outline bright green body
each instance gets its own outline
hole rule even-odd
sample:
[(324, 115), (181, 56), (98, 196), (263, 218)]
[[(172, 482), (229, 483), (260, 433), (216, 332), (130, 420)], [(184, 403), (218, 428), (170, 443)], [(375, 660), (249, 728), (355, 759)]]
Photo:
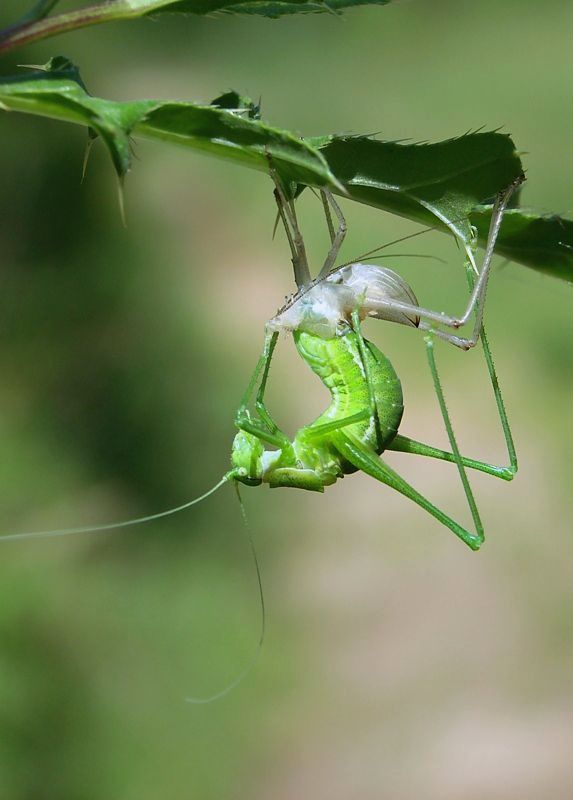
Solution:
[[(256, 429), (244, 419), (240, 426), (246, 434), (238, 434), (233, 450), (234, 466), (245, 466), (248, 473), (242, 481), (249, 484), (264, 482), (272, 487), (287, 486), (321, 492), (339, 478), (360, 468), (347, 457), (347, 445), (352, 444), (377, 456), (395, 439), (403, 411), (401, 384), (389, 360), (374, 346), (350, 329), (340, 335), (328, 339), (296, 330), (293, 335), (297, 351), (328, 389), (332, 398), (329, 406), (315, 421), (299, 430), (291, 441), (280, 431), (267, 414), (268, 430)], [(278, 446), (277, 451), (264, 451), (260, 440), (266, 440)]]
[[(240, 429), (233, 443), (231, 477), (248, 485), (266, 483), (271, 487), (292, 487), (321, 492), (346, 474), (361, 470), (410, 498), (449, 528), (473, 549), (478, 549), (484, 537), (480, 522), (476, 535), (467, 531), (413, 488), (378, 456), (386, 450), (398, 450), (456, 463), (466, 487), (465, 467), (476, 469), (506, 480), (512, 480), (516, 467), (498, 467), (424, 444), (397, 434), (403, 411), (402, 386), (389, 360), (371, 343), (362, 338), (358, 316), (354, 315), (353, 328), (345, 327), (334, 338), (325, 338), (303, 331), (294, 331), (295, 344), (300, 355), (331, 392), (331, 404), (317, 419), (297, 431), (293, 440), (289, 440), (272, 419), (263, 401), (270, 363), (277, 338), (276, 333), (266, 337), (265, 348), (236, 417), (236, 425)], [(445, 420), (447, 416), (433, 357), (433, 342), (426, 340), (430, 365)], [(262, 373), (255, 405), (259, 417), (253, 417), (246, 406)], [(276, 449), (265, 449), (265, 443)]]
[[(484, 539), (483, 526), (465, 470), (467, 466), (510, 481), (517, 471), (517, 461), (509, 424), (483, 326), (485, 293), (495, 242), (507, 202), (520, 180), (496, 197), (481, 273), (477, 269), (472, 251), (466, 245), (466, 271), (471, 298), (464, 313), (456, 318), (421, 307), (412, 289), (402, 277), (387, 267), (366, 263), (371, 251), (360, 260), (333, 267), (346, 233), (346, 224), (341, 210), (328, 189), (320, 190), (332, 247), (317, 277), (312, 281), (302, 235), (299, 228), (290, 185), (287, 189), (270, 163), (279, 213), (291, 251), (297, 291), (267, 324), (264, 350), (234, 420), (239, 430), (232, 445), (232, 470), (225, 477), (250, 485), (288, 486), (321, 492), (344, 475), (360, 470), (408, 497), (450, 529), (472, 549), (478, 549)], [(511, 466), (500, 467), (461, 456), (442, 391), (433, 351), (435, 335), (463, 349), (472, 348), (480, 337), (506, 443)], [(447, 452), (398, 434), (403, 410), (401, 384), (388, 359), (361, 335), (361, 321), (368, 316), (428, 331), (424, 341), (433, 382), (452, 452)], [(292, 332), (298, 352), (331, 392), (331, 405), (313, 422), (298, 430), (292, 442), (277, 426), (263, 402), (271, 359), (280, 332)], [(475, 534), (465, 529), (417, 491), (379, 457), (386, 450), (398, 450), (455, 463), (472, 516)], [(458, 329), (466, 324), (475, 309), (474, 329), (470, 337), (458, 336)], [(248, 407), (260, 378), (255, 404), (257, 415), (252, 415)], [(331, 208), (339, 223), (335, 230)]]
[[(299, 354), (321, 380), (331, 393), (331, 404), (315, 421), (298, 432), (294, 440), (295, 449), (309, 439), (320, 443), (331, 451), (334, 459), (337, 453), (336, 438), (326, 431), (315, 440), (314, 436), (327, 423), (341, 422), (361, 414), (370, 408), (370, 386), (366, 376), (370, 375), (375, 414), (366, 416), (361, 420), (347, 425), (343, 428), (345, 436), (379, 455), (396, 436), (403, 412), (403, 401), (401, 383), (391, 363), (375, 345), (363, 339), (366, 365), (362, 361), (358, 337), (353, 330), (331, 339), (325, 339), (303, 332), (294, 332), (294, 340)], [(344, 475), (356, 471), (357, 467), (343, 459), (341, 465)]]

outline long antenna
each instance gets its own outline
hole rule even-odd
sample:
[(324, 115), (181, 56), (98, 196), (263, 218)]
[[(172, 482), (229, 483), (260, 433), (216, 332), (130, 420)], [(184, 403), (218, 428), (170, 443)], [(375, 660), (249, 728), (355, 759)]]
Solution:
[(239, 686), (252, 670), (258, 661), (263, 648), (266, 632), (266, 611), (263, 586), (260, 567), (254, 541), (248, 521), (245, 508), (240, 494), (238, 482), (234, 482), (244, 524), (243, 532), (249, 544), (257, 579), (261, 615), (260, 620), (260, 630), (258, 642), (254, 654), (246, 665), (233, 680), (222, 689), (211, 695), (203, 698), (191, 696), (186, 698), (186, 702), (196, 705), (204, 705), (221, 699)]
[(416, 237), (431, 231), (440, 230), (441, 226), (438, 225), (434, 226), (428, 227), (388, 242), (364, 253), (349, 261), (337, 266), (334, 271), (369, 258), (375, 257), (375, 256), (388, 247)]
[(129, 520), (101, 525), (43, 531), (10, 534), (0, 537), (0, 542), (56, 537), (60, 537), (79, 534), (98, 533), (145, 523), (176, 514), (202, 501), (214, 493), (227, 482), (235, 477), (236, 471), (231, 470), (216, 484), (206, 492), (200, 496), (183, 504), (155, 514)]

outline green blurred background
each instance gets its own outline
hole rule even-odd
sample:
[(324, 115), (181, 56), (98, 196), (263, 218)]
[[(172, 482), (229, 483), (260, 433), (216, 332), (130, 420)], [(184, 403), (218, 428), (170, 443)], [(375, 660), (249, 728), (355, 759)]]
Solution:
[[(472, 475), (488, 536), (486, 548), (474, 555), (423, 511), (365, 476), (355, 475), (320, 496), (253, 488), (243, 493), (261, 563), (268, 611), (267, 639), (259, 662), (240, 687), (219, 702), (196, 707), (184, 698), (213, 693), (239, 673), (256, 648), (260, 618), (256, 582), (236, 500), (230, 487), (175, 519), (123, 533), (2, 544), (0, 564), (0, 797), (9, 800), (225, 800), (229, 799), (498, 800), (569, 799), (573, 792), (573, 553), (571, 480), (571, 288), (514, 264), (498, 267), (490, 285), (487, 323), (520, 457), (520, 472), (512, 485)], [(261, 348), (264, 324), (293, 286), (285, 239), (271, 237), (275, 211), (267, 177), (165, 145), (136, 142), (137, 161), (126, 185), (127, 230), (120, 224), (113, 171), (102, 148), (95, 146), (85, 183), (80, 182), (85, 130), (11, 113), (1, 118), (0, 504), (2, 533), (104, 522), (158, 511), (203, 492), (227, 469), (235, 409)], [(262, 100), (264, 119), (306, 135), (334, 132), (377, 132), (389, 139), (440, 140), (483, 126), (511, 132), (528, 170), (523, 202), (545, 211), (571, 212), (573, 114), (571, 100), (573, 6), (564, 0), (542, 3), (414, 1), (347, 13), (268, 21), (252, 18), (162, 18), (81, 31), (3, 58), (4, 72), (63, 53), (79, 64), (91, 93), (118, 100), (145, 97), (209, 100), (230, 87)], [(503, 443), (480, 352), (465, 354), (443, 346), (437, 353), (463, 451), (474, 456), (504, 462)], [(406, 434), (438, 444), (446, 443), (419, 335), (373, 320), (366, 333), (391, 357), (404, 382)], [(461, 256), (449, 238), (432, 232), (391, 249), (392, 253), (433, 253), (447, 260), (384, 259), (407, 276), (426, 305), (454, 311), (465, 303)], [(285, 339), (273, 365), (269, 406), (290, 433), (322, 409), (328, 397)], [(455, 469), (394, 453), (388, 460), (440, 506), (468, 520)], [(406, 221), (345, 203), (350, 228), (345, 259), (417, 229)], [(318, 205), (310, 195), (301, 202), (303, 228), (316, 264), (327, 246)], [(3, 2), (0, 22), (6, 24), (22, 10), (21, 0)]]

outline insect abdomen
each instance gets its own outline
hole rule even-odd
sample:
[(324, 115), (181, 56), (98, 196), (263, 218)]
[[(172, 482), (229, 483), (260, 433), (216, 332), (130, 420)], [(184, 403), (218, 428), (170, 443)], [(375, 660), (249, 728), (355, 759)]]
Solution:
[(396, 436), (403, 414), (403, 397), (401, 383), (390, 361), (374, 344), (365, 340), (366, 347), (375, 363), (370, 369), (372, 379), (380, 429), (381, 447), (375, 446), (376, 451), (379, 455)]
[[(312, 423), (312, 427), (346, 418), (369, 408), (370, 400), (367, 378), (356, 335), (352, 330), (344, 335), (326, 339), (303, 332), (294, 332), (295, 343), (301, 356), (321, 379), (331, 393), (332, 401), (328, 409)], [(378, 418), (377, 426), (371, 417), (340, 429), (349, 435), (358, 439), (380, 454), (396, 435), (403, 411), (401, 383), (390, 362), (374, 344), (365, 341), (369, 368)]]

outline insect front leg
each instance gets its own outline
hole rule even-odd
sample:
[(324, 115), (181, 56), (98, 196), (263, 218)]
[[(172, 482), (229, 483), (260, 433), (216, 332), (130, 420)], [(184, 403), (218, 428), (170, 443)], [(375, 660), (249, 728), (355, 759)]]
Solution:
[(280, 430), (267, 408), (264, 401), (264, 396), (269, 374), (271, 361), (278, 338), (278, 333), (274, 332), (269, 339), (268, 335), (265, 342), (267, 349), (266, 358), (264, 363), (262, 376), (255, 402), (255, 407), (261, 419), (274, 434), (278, 433), (288, 442), (288, 438)]
[(262, 370), (266, 367), (267, 363), (272, 356), (278, 337), (278, 333), (270, 333), (266, 332), (265, 337), (264, 344), (262, 353), (252, 374), (246, 390), (243, 396), (237, 413), (239, 414), (246, 410)]
[[(255, 404), (263, 408), (263, 413), (267, 415), (263, 400), (271, 362), (278, 338), (278, 332), (271, 333), (267, 332), (265, 336), (263, 351), (257, 363), (239, 407), (237, 414), (240, 415), (246, 412), (249, 403), (262, 370), (263, 375), (261, 379), (261, 383), (258, 389)], [(271, 428), (276, 426), (269, 416), (269, 425)]]
[[(235, 425), (240, 429), (274, 446), (281, 448), (290, 447), (290, 442), (287, 436), (282, 432), (269, 413), (264, 402), (264, 395), (272, 358), (278, 338), (278, 332), (266, 333), (263, 350), (235, 416)], [(248, 405), (262, 371), (261, 381), (256, 395), (255, 406), (259, 415), (260, 420), (253, 420), (248, 410)]]

